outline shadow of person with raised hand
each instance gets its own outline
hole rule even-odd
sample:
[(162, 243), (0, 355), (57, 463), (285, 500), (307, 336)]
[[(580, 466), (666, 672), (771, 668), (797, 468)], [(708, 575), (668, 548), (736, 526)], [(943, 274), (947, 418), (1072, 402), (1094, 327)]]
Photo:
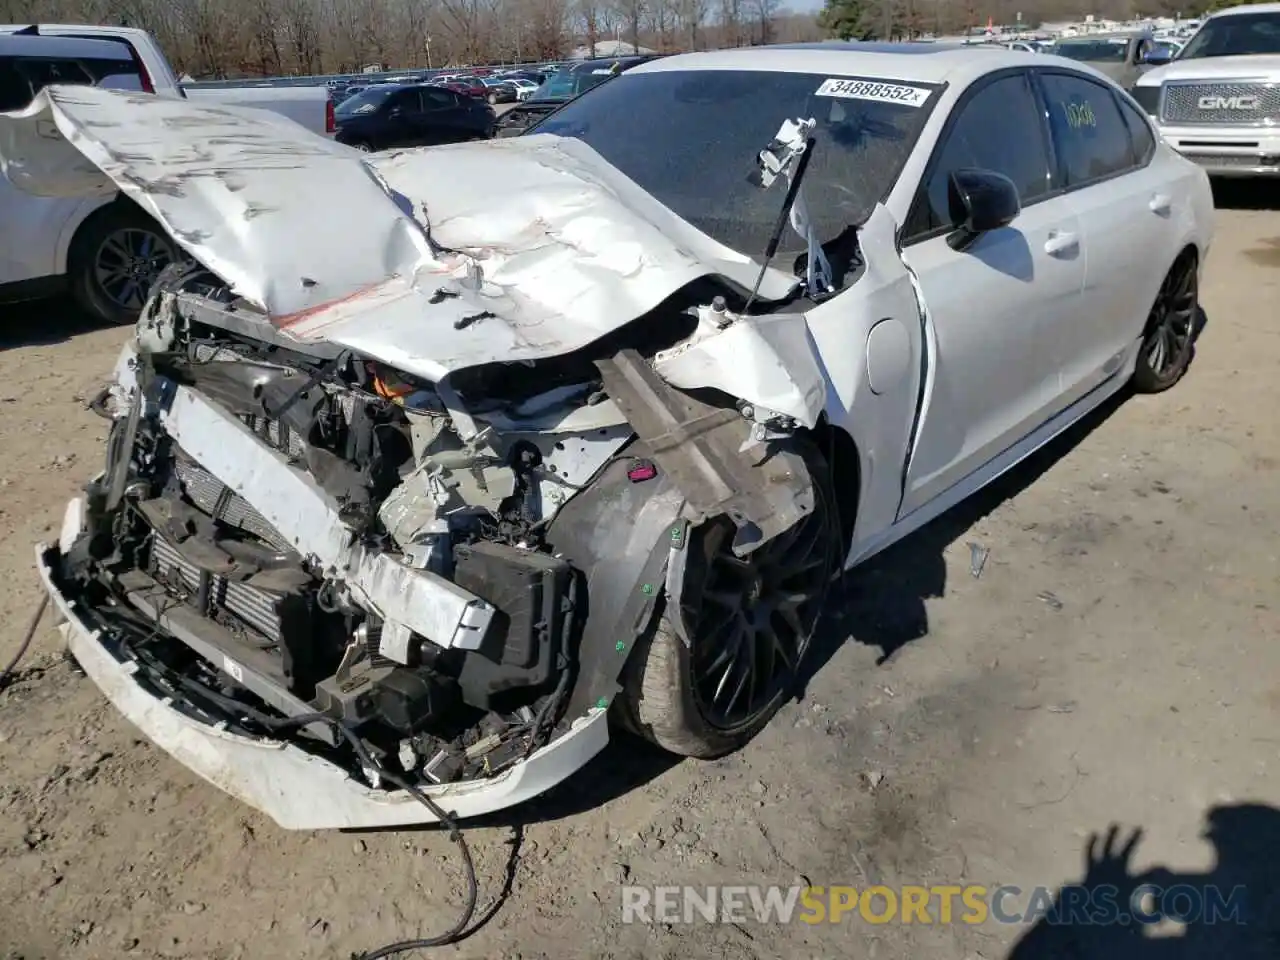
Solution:
[(1122, 839), (1119, 826), (1112, 826), (1104, 837), (1094, 834), (1087, 844), (1085, 877), (1077, 884), (1064, 885), (1050, 905), (1013, 947), (1006, 960), (1256, 960), (1280, 958), (1280, 810), (1259, 803), (1217, 806), (1208, 813), (1205, 837), (1215, 846), (1216, 866), (1204, 873), (1180, 873), (1161, 866), (1136, 874), (1130, 864), (1142, 835), (1140, 828)]

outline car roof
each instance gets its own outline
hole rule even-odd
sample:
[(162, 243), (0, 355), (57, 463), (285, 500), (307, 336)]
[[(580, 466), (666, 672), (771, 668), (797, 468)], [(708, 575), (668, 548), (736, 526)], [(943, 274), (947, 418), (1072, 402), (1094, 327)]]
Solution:
[(967, 83), (980, 76), (1005, 67), (1045, 64), (1045, 55), (996, 46), (977, 57), (973, 52), (975, 45), (916, 42), (899, 43), (827, 41), (818, 43), (787, 44), (673, 55), (636, 66), (628, 73), (639, 74), (685, 70), (750, 70), (907, 80), (931, 83), (954, 82)]
[(132, 53), (127, 44), (119, 41), (18, 34), (0, 33), (0, 56), (118, 60), (132, 60)]
[(1215, 11), (1204, 18), (1205, 20), (1243, 14), (1280, 14), (1280, 3), (1272, 2), (1237, 6)]

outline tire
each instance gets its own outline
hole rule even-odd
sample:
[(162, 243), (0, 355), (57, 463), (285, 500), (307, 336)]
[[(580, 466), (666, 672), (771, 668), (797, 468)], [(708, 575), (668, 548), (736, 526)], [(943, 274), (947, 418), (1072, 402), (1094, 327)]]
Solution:
[(496, 105), (498, 101), (496, 95), (492, 94), (488, 94), (487, 100), (490, 105)]
[[(814, 564), (804, 575), (784, 580), (791, 592), (804, 594), (804, 602), (793, 608), (799, 630), (763, 614), (781, 645), (770, 647), (757, 631), (754, 655), (768, 650), (770, 670), (759, 697), (751, 689), (745, 709), (736, 712), (715, 703), (720, 688), (727, 694), (747, 685), (747, 677), (721, 638), (725, 627), (734, 631), (738, 611), (757, 618), (767, 609), (772, 589), (757, 573), (749, 573), (726, 557), (734, 528), (727, 518), (716, 519), (694, 530), (689, 539), (689, 563), (681, 598), (684, 618), (692, 636), (687, 648), (672, 623), (669, 608), (661, 608), (650, 631), (638, 641), (623, 673), (623, 693), (615, 700), (621, 725), (673, 754), (711, 760), (739, 749), (761, 731), (789, 696), (818, 624), (827, 589), (839, 559), (839, 532), (829, 468), (819, 453), (807, 447), (802, 451), (814, 482), (815, 510), (794, 528), (757, 549), (757, 555), (769, 550), (775, 559), (804, 556)], [(706, 598), (708, 584), (727, 582), (720, 578), (728, 570), (736, 570), (726, 581), (742, 583), (736, 610)], [(725, 610), (731, 611), (723, 627), (712, 626)], [(730, 656), (719, 681), (719, 659)], [(789, 657), (776, 658), (784, 646), (789, 648)], [(792, 643), (777, 635), (791, 633)], [(754, 688), (758, 678), (753, 675), (749, 685)]]
[(356, 141), (349, 144), (353, 149), (363, 153), (374, 153), (372, 145), (365, 141)]
[(95, 319), (110, 324), (134, 323), (150, 291), (163, 269), (181, 258), (181, 251), (156, 222), (130, 201), (118, 200), (92, 213), (80, 227), (72, 241), (68, 255), (68, 273), (71, 291), (78, 305)]
[(1192, 359), (1199, 315), (1198, 290), (1198, 259), (1194, 250), (1187, 249), (1177, 258), (1164, 279), (1148, 318), (1133, 377), (1133, 386), (1141, 393), (1157, 393), (1169, 389), (1181, 379)]

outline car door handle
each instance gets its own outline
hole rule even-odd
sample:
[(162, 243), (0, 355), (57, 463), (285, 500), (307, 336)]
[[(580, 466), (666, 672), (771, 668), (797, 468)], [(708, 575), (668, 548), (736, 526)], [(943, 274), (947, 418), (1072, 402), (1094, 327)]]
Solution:
[(1171, 209), (1171, 196), (1164, 194), (1156, 194), (1151, 197), (1148, 205), (1150, 210), (1158, 215), (1163, 216), (1168, 215)]
[(1044, 246), (1045, 252), (1052, 256), (1065, 256), (1077, 252), (1079, 248), (1078, 236), (1072, 232), (1054, 230), (1050, 232)]

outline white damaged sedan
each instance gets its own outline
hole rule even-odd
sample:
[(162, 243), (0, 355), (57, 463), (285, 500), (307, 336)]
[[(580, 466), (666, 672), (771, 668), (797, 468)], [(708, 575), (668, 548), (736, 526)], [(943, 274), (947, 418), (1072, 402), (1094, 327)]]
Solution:
[(74, 656), (113, 703), (152, 740), (204, 778), (291, 828), (378, 826), (482, 814), (527, 800), (573, 774), (606, 745), (613, 722), (684, 756), (718, 757), (754, 737), (788, 696), (834, 577), (958, 503), (1128, 384), (1152, 393), (1173, 385), (1189, 365), (1197, 323), (1198, 275), (1210, 245), (1212, 204), (1205, 173), (1163, 144), (1131, 97), (1090, 68), (1053, 57), (940, 46), (839, 44), (683, 54), (640, 65), (571, 102), (523, 137), (361, 157), (268, 113), (77, 87), (50, 87), (23, 113), (0, 115), (0, 161), (16, 187), (41, 195), (112, 195), (154, 217), (191, 258), (165, 273), (95, 407), (112, 421), (103, 471), (68, 508), (58, 543), (39, 548), (38, 564)]

